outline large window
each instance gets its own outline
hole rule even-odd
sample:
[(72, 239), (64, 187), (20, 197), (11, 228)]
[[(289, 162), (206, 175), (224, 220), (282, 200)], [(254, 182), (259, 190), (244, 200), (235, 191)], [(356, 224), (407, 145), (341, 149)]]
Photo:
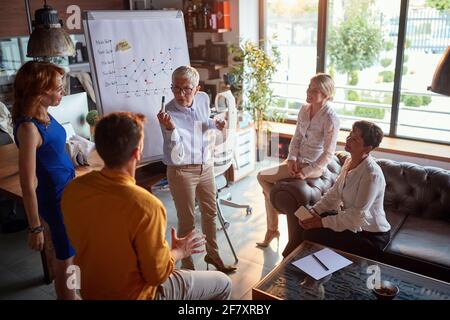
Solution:
[[(401, 86), (401, 96), (400, 100), (397, 133), (400, 136), (422, 139), (423, 138), (450, 143), (450, 97), (434, 94), (426, 89), (431, 83), (435, 67), (441, 58), (444, 51), (450, 44), (450, 7), (446, 10), (438, 10), (426, 4), (438, 3), (432, 1), (410, 0), (408, 9), (406, 39)], [(446, 3), (450, 6), (450, 1)]]
[(268, 39), (272, 39), (279, 49), (281, 54), (281, 62), (279, 66), (278, 71), (274, 78), (273, 87), (276, 97), (274, 107), (286, 114), (287, 117), (295, 119), (302, 101), (306, 100), (306, 90), (310, 77), (316, 73), (317, 38), (318, 26), (318, 0), (267, 0), (267, 19), (266, 30)]
[[(283, 54), (283, 61), (273, 85), (276, 97), (273, 107), (285, 111), (287, 119), (295, 119), (298, 108), (305, 100), (305, 93), (309, 78), (318, 71), (330, 73), (335, 80), (336, 90), (333, 106), (341, 118), (341, 127), (348, 130), (355, 120), (364, 119), (378, 123), (387, 135), (450, 143), (450, 98), (426, 90), (431, 83), (434, 70), (443, 52), (450, 43), (450, 3), (428, 0), (393, 1), (385, 0), (266, 0), (266, 37), (278, 36), (278, 44)], [(319, 15), (327, 16), (323, 25), (319, 27)], [(325, 38), (323, 50), (316, 50), (322, 47), (317, 39)], [(397, 50), (397, 43), (403, 43), (402, 50)], [(323, 57), (322, 62), (315, 57)]]
[(341, 119), (341, 128), (350, 128), (355, 120), (364, 119), (378, 123), (385, 133), (389, 133), (390, 128), (391, 108), (393, 95), (397, 34), (393, 33), (388, 22), (399, 19), (400, 1), (380, 0), (335, 0), (329, 2), (328, 8), (326, 54), (326, 71), (334, 78), (336, 87), (334, 106)]

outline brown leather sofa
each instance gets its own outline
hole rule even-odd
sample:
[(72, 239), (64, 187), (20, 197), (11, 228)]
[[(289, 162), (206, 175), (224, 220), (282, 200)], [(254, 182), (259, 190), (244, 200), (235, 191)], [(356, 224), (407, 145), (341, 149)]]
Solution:
[[(378, 259), (382, 262), (445, 281), (450, 283), (450, 171), (437, 168), (420, 166), (415, 164), (381, 159), (376, 159), (382, 169), (385, 176), (386, 184), (384, 206), (387, 218), (391, 225), (391, 240)], [(289, 233), (297, 227), (292, 224), (297, 223), (294, 213), (300, 205), (313, 205), (334, 183), (343, 163), (348, 156), (346, 152), (337, 152), (322, 177), (315, 179), (308, 179), (304, 181), (297, 179), (287, 179), (277, 182), (272, 189), (270, 195), (273, 206), (281, 213), (287, 214)]]

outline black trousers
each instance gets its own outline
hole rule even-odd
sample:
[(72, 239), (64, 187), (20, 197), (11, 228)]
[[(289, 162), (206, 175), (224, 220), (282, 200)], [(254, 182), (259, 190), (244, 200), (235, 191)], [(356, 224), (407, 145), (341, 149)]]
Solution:
[[(390, 232), (370, 232), (364, 231), (355, 233), (347, 230), (341, 232), (337, 232), (327, 228), (322, 228), (305, 230), (299, 225), (297, 217), (293, 214), (287, 214), (288, 225), (289, 241), (282, 254), (286, 257), (305, 240), (311, 241), (330, 247), (369, 258), (376, 259), (389, 242), (390, 238)], [(336, 213), (327, 213), (322, 215), (322, 217), (334, 214)]]

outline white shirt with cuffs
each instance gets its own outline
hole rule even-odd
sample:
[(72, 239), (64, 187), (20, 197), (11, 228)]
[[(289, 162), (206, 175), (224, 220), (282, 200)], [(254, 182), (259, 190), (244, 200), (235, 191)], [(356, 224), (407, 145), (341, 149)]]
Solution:
[(294, 135), (289, 146), (288, 160), (296, 160), (301, 163), (305, 163), (309, 165), (301, 169), (307, 178), (314, 171), (319, 168), (324, 169), (331, 160), (335, 151), (340, 124), (340, 122), (337, 115), (329, 103), (328, 103), (316, 113), (312, 119), (310, 119), (310, 109), (313, 107), (309, 104), (305, 104), (301, 107), (298, 115), (297, 124)]
[(386, 182), (382, 171), (380, 167), (369, 154), (357, 167), (350, 171), (348, 169), (351, 159), (346, 160), (338, 177), (334, 185), (312, 208), (319, 214), (328, 211), (337, 211), (338, 215), (323, 217), (322, 220), (323, 227), (331, 229), (337, 232), (348, 230), (354, 232), (368, 231), (369, 232), (386, 232), (390, 230), (391, 226), (387, 220), (383, 205)]
[(163, 151), (164, 149), (163, 164), (175, 166), (197, 164), (212, 164), (215, 141), (216, 128), (215, 121), (209, 117), (211, 114), (209, 96), (203, 92), (198, 92), (195, 96), (191, 107), (184, 107), (178, 104), (174, 98), (165, 107), (166, 111), (171, 117), (175, 124), (175, 129), (169, 131), (161, 124), (161, 128), (164, 140)]

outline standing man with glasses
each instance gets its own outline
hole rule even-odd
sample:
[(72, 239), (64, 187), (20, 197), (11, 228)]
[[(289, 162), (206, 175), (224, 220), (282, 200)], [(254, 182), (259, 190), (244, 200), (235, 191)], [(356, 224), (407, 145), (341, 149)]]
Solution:
[[(206, 237), (206, 248), (207, 254), (204, 259), (207, 265), (212, 264), (217, 270), (227, 273), (235, 271), (235, 267), (225, 265), (220, 257), (216, 237), (216, 192), (213, 163), (214, 140), (214, 131), (224, 129), (227, 122), (223, 121), (210, 119), (210, 102), (207, 94), (199, 91), (199, 75), (196, 69), (189, 66), (181, 66), (172, 73), (172, 90), (175, 98), (166, 105), (166, 112), (159, 112), (158, 117), (164, 139), (164, 157), (163, 161), (167, 166), (167, 176), (171, 193), (177, 210), (178, 222), (178, 235), (183, 238), (195, 229), (194, 222), (195, 200), (198, 201), (201, 213), (201, 220), (202, 230)], [(195, 270), (192, 257), (183, 258), (181, 268)]]

